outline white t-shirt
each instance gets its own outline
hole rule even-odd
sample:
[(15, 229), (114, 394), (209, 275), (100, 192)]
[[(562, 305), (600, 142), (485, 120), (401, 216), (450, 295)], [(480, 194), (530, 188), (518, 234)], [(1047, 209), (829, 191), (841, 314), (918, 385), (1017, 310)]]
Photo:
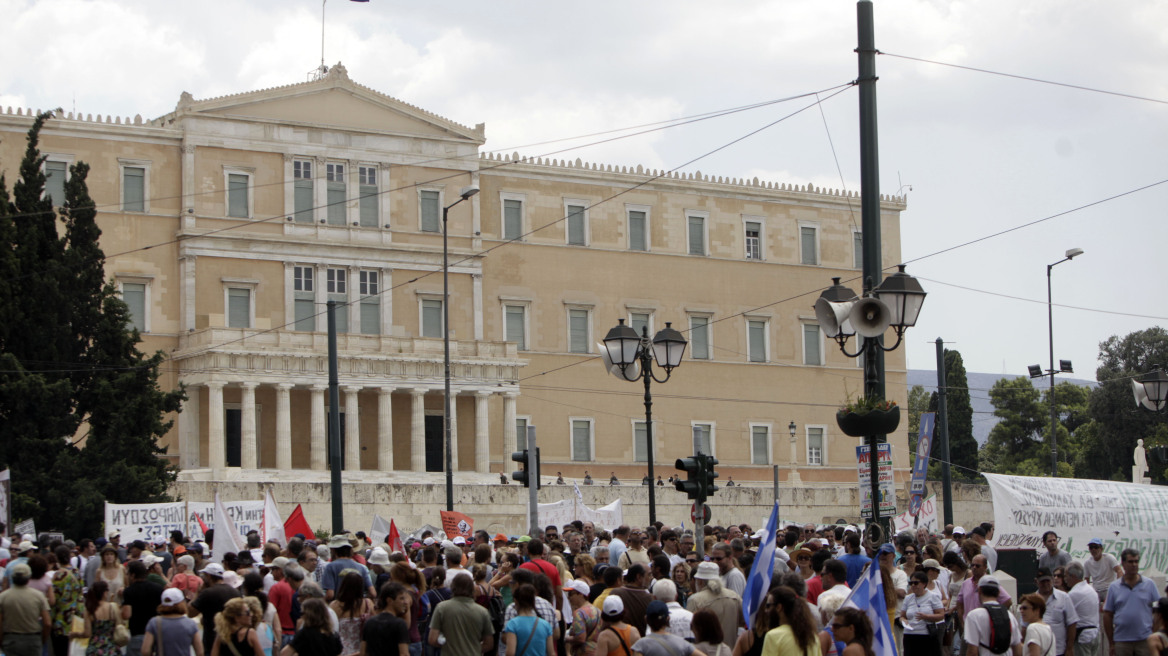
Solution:
[(1052, 628), (1048, 625), (1042, 623), (1029, 625), (1026, 630), (1026, 635), (1024, 644), (1028, 646), (1033, 643), (1038, 645), (1040, 656), (1055, 656), (1056, 642)]
[(1096, 591), (1101, 602), (1105, 600), (1108, 588), (1117, 578), (1115, 569), (1118, 565), (1116, 558), (1110, 554), (1104, 553), (1099, 560), (1089, 557), (1082, 561), (1085, 573), (1091, 585)]
[(920, 613), (932, 614), (944, 611), (943, 601), (937, 591), (927, 591), (919, 596), (910, 592), (904, 600), (904, 609), (907, 619), (904, 631), (905, 635), (928, 635), (928, 624), (934, 622), (919, 617)]
[[(988, 643), (990, 639), (990, 621), (988, 611), (982, 606), (971, 611), (965, 619), (964, 637), (966, 644), (973, 644), (978, 645), (978, 656), (999, 656), (983, 645)], [(1010, 646), (1022, 643), (1022, 635), (1016, 619), (1012, 613), (1007, 613), (1011, 626)], [(989, 602), (985, 605), (997, 605), (997, 602)]]

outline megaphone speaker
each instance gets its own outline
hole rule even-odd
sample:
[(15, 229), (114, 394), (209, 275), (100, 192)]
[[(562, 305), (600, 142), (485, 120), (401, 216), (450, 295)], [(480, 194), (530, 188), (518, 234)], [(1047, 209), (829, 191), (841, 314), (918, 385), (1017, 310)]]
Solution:
[(852, 324), (848, 321), (855, 301), (837, 302), (832, 302), (820, 297), (814, 305), (814, 309), (818, 321), (826, 337), (833, 338), (842, 332), (847, 336), (854, 334)]
[(855, 302), (850, 311), (850, 321), (857, 333), (866, 338), (874, 338), (883, 335), (890, 324), (891, 319), (889, 310), (885, 303), (874, 297), (865, 297)]
[(883, 531), (880, 524), (868, 524), (864, 532), (863, 541), (866, 548), (873, 551), (877, 550), (884, 541)]

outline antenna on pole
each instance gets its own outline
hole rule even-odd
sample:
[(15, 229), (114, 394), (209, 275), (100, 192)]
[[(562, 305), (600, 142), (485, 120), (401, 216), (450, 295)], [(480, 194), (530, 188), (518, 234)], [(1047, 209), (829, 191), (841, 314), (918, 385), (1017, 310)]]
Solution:
[(325, 64), (324, 54), (325, 38), (325, 8), (327, 0), (322, 0), (321, 56), (319, 67), (309, 72), (308, 77), (309, 81), (315, 81), (323, 78), (329, 70)]

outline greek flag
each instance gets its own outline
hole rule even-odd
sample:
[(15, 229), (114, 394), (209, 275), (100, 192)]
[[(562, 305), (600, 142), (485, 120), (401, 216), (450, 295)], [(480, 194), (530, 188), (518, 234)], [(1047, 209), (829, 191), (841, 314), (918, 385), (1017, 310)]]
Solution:
[(877, 656), (896, 656), (895, 639), (886, 607), (881, 572), (878, 562), (874, 560), (867, 568), (864, 574), (858, 579), (854, 588), (842, 607), (849, 607), (865, 611), (873, 625), (874, 635), (872, 648)]
[(774, 560), (777, 542), (778, 506), (776, 502), (760, 540), (760, 544), (742, 595), (743, 611), (747, 628), (751, 628), (756, 613), (761, 606), (769, 589), (774, 569)]

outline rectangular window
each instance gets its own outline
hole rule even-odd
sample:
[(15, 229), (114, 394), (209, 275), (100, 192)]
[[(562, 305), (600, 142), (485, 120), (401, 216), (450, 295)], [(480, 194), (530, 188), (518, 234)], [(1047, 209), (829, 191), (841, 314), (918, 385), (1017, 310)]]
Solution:
[(246, 174), (240, 174), (232, 173), (228, 175), (228, 216), (235, 218), (249, 218), (249, 180), (250, 176)]
[(518, 305), (509, 305), (505, 307), (505, 341), (516, 343), (519, 350), (526, 350), (525, 329), (526, 319), (525, 314), (526, 306)]
[(128, 307), (130, 318), (130, 326), (140, 332), (146, 332), (146, 283), (131, 283), (127, 282), (122, 284), (122, 298)]
[(326, 270), (326, 291), (329, 301), (336, 301), (337, 305), (334, 313), (335, 317), (336, 333), (341, 334), (349, 332), (349, 311), (347, 289), (347, 271), (343, 269), (335, 269), (331, 268)]
[(700, 216), (690, 216), (687, 218), (688, 226), (688, 253), (692, 255), (706, 255), (705, 238), (705, 219)]
[(420, 201), (420, 230), (427, 232), (441, 232), (440, 199), (440, 195), (438, 191), (422, 190), (419, 195)]
[(360, 333), (376, 335), (381, 333), (380, 306), (379, 271), (363, 270), (359, 272), (359, 292), (361, 297), (359, 303)]
[(293, 160), (294, 186), (294, 220), (299, 223), (313, 223), (314, 191), (313, 170), (313, 163), (309, 160)]
[(442, 301), (433, 299), (424, 299), (421, 303), (421, 327), (422, 337), (433, 338), (441, 338), (443, 335), (443, 314)]
[(745, 224), (745, 256), (747, 259), (762, 260), (761, 245), (761, 222), (747, 221)]
[(522, 235), (523, 229), (522, 217), (523, 205), (522, 201), (511, 199), (504, 199), (504, 211), (503, 238), (509, 240), (519, 239)]
[(800, 233), (801, 263), (805, 265), (817, 265), (819, 262), (817, 248), (817, 228), (810, 226), (800, 226)]
[(123, 211), (145, 212), (145, 189), (146, 169), (141, 167), (124, 166), (123, 170)]
[(572, 460), (579, 462), (590, 462), (592, 459), (592, 421), (587, 419), (574, 419), (571, 421), (572, 429)]
[(862, 232), (858, 231), (853, 231), (853, 267), (861, 270), (863, 261), (863, 245)]
[(369, 166), (359, 166), (359, 224), (363, 227), (377, 227), (379, 223), (379, 199), (377, 179), (377, 168)]
[(629, 249), (637, 251), (647, 251), (647, 227), (646, 212), (635, 210), (628, 210)]
[(709, 321), (708, 317), (690, 316), (690, 333), (689, 337), (691, 357), (695, 359), (711, 359), (711, 348), (709, 336)]
[(526, 449), (527, 443), (527, 418), (516, 418), (516, 442), (517, 448), (521, 450)]
[(692, 429), (695, 453), (698, 452), (708, 455), (714, 455), (712, 447), (712, 431), (713, 429), (711, 424), (693, 424)]
[(585, 206), (579, 205), (567, 205), (567, 243), (570, 245), (586, 245), (586, 227)]
[(235, 328), (251, 328), (251, 290), (247, 288), (228, 288), (228, 298), (227, 319), (228, 327)]
[(807, 461), (808, 465), (822, 465), (824, 453), (824, 429), (821, 427), (807, 427)]
[(751, 462), (755, 465), (764, 465), (769, 464), (769, 456), (770, 430), (768, 426), (751, 426)]
[(64, 204), (65, 200), (65, 194), (64, 192), (67, 175), (67, 163), (62, 161), (46, 161), (44, 165), (44, 171), (46, 176), (45, 191), (44, 191), (46, 198), (51, 199), (53, 206), (60, 206)]
[(643, 421), (635, 421), (633, 424), (633, 435), (634, 439), (633, 458), (634, 462), (648, 462), (647, 447), (647, 438), (646, 423)]
[(589, 311), (581, 309), (569, 309), (569, 352), (574, 353), (590, 353), (588, 341), (589, 333)]
[(811, 365), (823, 365), (819, 326), (814, 324), (803, 324), (803, 330), (804, 364)]
[[(648, 313), (634, 312), (630, 314), (629, 325), (636, 332), (638, 336), (642, 335), (645, 330), (651, 331), (650, 322), (651, 315)], [(652, 338), (652, 334), (650, 331), (650, 335)]]
[(762, 320), (747, 320), (748, 336), (748, 355), (751, 362), (766, 362), (766, 322)]
[(294, 266), (293, 271), (293, 284), (295, 331), (315, 331), (315, 310), (314, 283), (315, 269), (310, 266)]
[(326, 200), (327, 206), (327, 222), (331, 225), (344, 225), (346, 221), (346, 199), (345, 176), (345, 165), (341, 163), (326, 163), (327, 196)]

